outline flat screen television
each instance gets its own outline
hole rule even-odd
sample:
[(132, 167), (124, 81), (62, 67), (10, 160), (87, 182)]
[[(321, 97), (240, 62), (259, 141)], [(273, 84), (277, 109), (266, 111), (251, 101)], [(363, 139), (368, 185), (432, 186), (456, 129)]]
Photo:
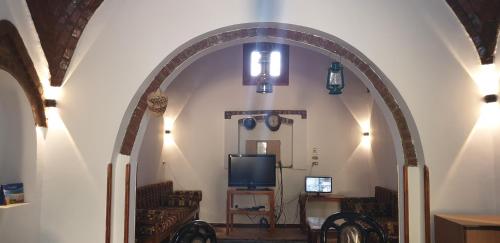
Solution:
[(332, 191), (333, 184), (332, 183), (332, 177), (314, 176), (306, 176), (305, 179), (305, 191), (308, 193), (331, 193)]
[(274, 155), (241, 154), (228, 154), (228, 187), (246, 187), (249, 189), (255, 189), (259, 187), (274, 187), (276, 184), (276, 156)]

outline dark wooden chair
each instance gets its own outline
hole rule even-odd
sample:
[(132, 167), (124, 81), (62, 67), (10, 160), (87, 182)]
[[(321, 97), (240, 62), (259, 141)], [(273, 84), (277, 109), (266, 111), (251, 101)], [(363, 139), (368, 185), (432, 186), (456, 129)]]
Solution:
[(320, 243), (327, 243), (327, 233), (333, 229), (336, 233), (337, 239), (337, 243), (386, 243), (386, 236), (381, 226), (375, 221), (368, 216), (352, 212), (340, 212), (329, 216), (322, 225), (320, 232)]
[(217, 243), (216, 235), (215, 231), (211, 225), (203, 221), (199, 220), (195, 220), (184, 225), (174, 234), (170, 242), (171, 243), (190, 243), (194, 242), (199, 243)]

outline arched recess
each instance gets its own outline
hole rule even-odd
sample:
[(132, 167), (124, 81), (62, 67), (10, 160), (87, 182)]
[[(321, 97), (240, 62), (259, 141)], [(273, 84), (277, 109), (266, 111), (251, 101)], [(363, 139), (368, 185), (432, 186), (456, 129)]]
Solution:
[[(403, 210), (405, 222), (404, 221), (405, 242), (409, 242), (408, 237), (409, 226), (408, 219), (409, 212), (408, 205), (408, 176), (407, 167), (421, 167), (423, 172), (424, 161), (421, 143), (414, 121), (402, 97), (386, 76), (369, 59), (356, 49), (347, 43), (329, 34), (308, 28), (299, 26), (277, 23), (251, 23), (222, 28), (197, 37), (177, 49), (157, 66), (140, 88), (128, 108), (120, 128), (116, 142), (113, 162), (118, 157), (125, 157), (129, 159), (137, 145), (141, 143), (143, 136), (141, 129), (149, 120), (148, 116), (144, 116), (147, 108), (147, 95), (160, 88), (165, 89), (183, 69), (200, 57), (217, 50), (230, 46), (246, 42), (267, 41), (297, 45), (315, 50), (335, 58), (341, 58), (343, 64), (356, 73), (372, 93), (375, 101), (382, 107), (391, 130), (392, 136), (396, 144), (396, 151), (400, 151), (401, 158), (400, 165), (406, 170), (402, 174), (404, 183), (402, 187), (404, 206)], [(125, 243), (129, 237), (129, 214), (135, 210), (135, 190), (130, 191), (130, 165), (126, 165), (125, 217)], [(115, 195), (108, 187), (107, 232), (110, 232), (111, 195)], [(108, 173), (108, 184), (111, 177)], [(113, 173), (112, 178), (118, 178)], [(424, 229), (427, 236), (429, 231)], [(134, 163), (131, 167), (137, 167)], [(117, 184), (123, 185), (123, 181)], [(106, 233), (108, 238), (110, 233)]]
[(187, 61), (194, 56), (215, 47), (220, 47), (225, 43), (248, 40), (255, 38), (277, 38), (311, 46), (339, 56), (353, 64), (369, 81), (378, 93), (382, 97), (385, 104), (390, 110), (392, 116), (396, 122), (401, 139), (405, 158), (405, 163), (411, 166), (418, 166), (418, 161), (413, 138), (407, 120), (401, 108), (404, 106), (404, 101), (394, 95), (395, 89), (387, 87), (389, 82), (378, 68), (354, 48), (347, 44), (337, 38), (327, 36), (326, 34), (320, 35), (288, 28), (278, 27), (256, 27), (240, 28), (236, 27), (231, 30), (225, 30), (217, 31), (201, 39), (186, 47), (183, 47), (181, 51), (173, 57), (169, 59), (167, 63), (162, 65), (161, 69), (154, 74), (153, 80), (148, 83), (146, 88), (140, 95), (139, 100), (134, 109), (121, 144), (120, 153), (126, 155), (130, 155), (139, 129), (139, 125), (146, 110), (147, 104), (146, 100), (149, 93), (159, 88), (165, 80), (171, 79), (171, 74), (179, 71), (179, 67), (186, 64)]
[(13, 24), (6, 20), (0, 20), (0, 68), (10, 73), (17, 80), (24, 91), (30, 103), (34, 119), (36, 125), (44, 127), (47, 126), (43, 100), (43, 90), (42, 85), (38, 77), (31, 59), (23, 42), (21, 37)]

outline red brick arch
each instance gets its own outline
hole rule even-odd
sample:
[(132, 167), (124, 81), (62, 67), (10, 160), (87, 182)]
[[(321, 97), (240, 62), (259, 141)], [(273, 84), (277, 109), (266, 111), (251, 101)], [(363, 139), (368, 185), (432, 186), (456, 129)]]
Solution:
[(157, 90), (164, 81), (170, 75), (185, 62), (191, 57), (212, 47), (219, 46), (224, 43), (240, 41), (257, 37), (270, 38), (276, 38), (302, 44), (308, 45), (329, 53), (341, 56), (343, 60), (347, 60), (357, 67), (360, 72), (364, 74), (373, 85), (389, 109), (397, 125), (401, 140), (404, 153), (405, 164), (416, 167), (417, 163), (416, 151), (407, 121), (395, 97), (384, 83), (382, 79), (383, 75), (365, 58), (351, 51), (353, 48), (330, 37), (325, 37), (303, 31), (299, 31), (276, 27), (248, 27), (222, 31), (211, 35), (183, 49), (176, 55), (172, 58), (158, 71), (141, 96), (134, 110), (126, 130), (124, 138), (122, 142), (120, 152), (125, 155), (130, 155), (138, 132), (140, 123), (143, 117), (147, 107), (147, 95), (151, 92)]
[(0, 20), (0, 68), (8, 72), (17, 80), (24, 91), (30, 103), (36, 125), (45, 127), (47, 126), (43, 100), (43, 89), (40, 81), (38, 77), (32, 61), (16, 28), (12, 23), (6, 20)]

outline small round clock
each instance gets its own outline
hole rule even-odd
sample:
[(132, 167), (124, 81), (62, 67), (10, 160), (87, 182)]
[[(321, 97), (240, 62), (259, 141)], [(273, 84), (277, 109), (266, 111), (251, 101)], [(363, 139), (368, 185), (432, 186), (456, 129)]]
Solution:
[(281, 124), (281, 119), (279, 115), (277, 114), (270, 114), (266, 117), (265, 122), (266, 124), (271, 131), (277, 131), (279, 128)]
[(255, 128), (256, 124), (256, 120), (252, 117), (247, 117), (249, 118), (245, 118), (242, 123), (243, 123), (243, 126), (248, 130), (253, 130), (251, 129)]

